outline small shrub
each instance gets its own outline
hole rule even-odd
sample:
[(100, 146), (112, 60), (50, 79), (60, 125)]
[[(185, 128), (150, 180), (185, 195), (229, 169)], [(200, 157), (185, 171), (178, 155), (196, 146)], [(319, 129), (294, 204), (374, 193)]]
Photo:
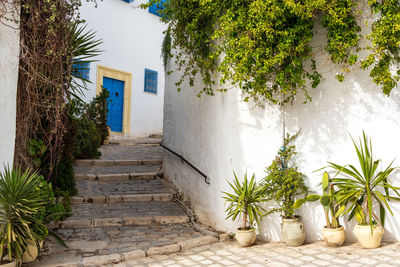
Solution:
[(87, 108), (87, 114), (89, 119), (94, 122), (95, 125), (100, 134), (101, 138), (101, 144), (102, 146), (109, 135), (109, 128), (106, 122), (108, 110), (107, 105), (107, 100), (109, 97), (109, 93), (103, 86), (101, 93), (96, 96), (89, 104)]

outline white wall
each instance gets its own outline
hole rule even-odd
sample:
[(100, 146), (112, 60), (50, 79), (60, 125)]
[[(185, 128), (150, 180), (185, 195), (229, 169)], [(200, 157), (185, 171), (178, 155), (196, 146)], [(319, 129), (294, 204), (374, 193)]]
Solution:
[[(143, 0), (137, 0), (129, 4), (121, 0), (104, 0), (102, 1), (97, 1), (98, 6), (96, 9), (93, 3), (82, 1), (82, 6), (80, 9), (81, 17), (86, 20), (88, 24), (87, 28), (97, 31), (96, 37), (102, 39), (104, 43), (100, 46), (100, 50), (104, 50), (98, 58), (98, 62), (91, 64), (90, 79), (93, 83), (89, 85), (89, 90), (85, 93), (87, 101), (91, 99), (96, 95), (97, 64), (132, 73), (132, 89), (130, 135), (133, 136), (146, 136), (150, 134), (162, 132), (163, 116), (164, 82), (164, 73), (161, 56), (161, 46), (163, 38), (163, 32), (167, 26), (161, 22), (159, 17), (152, 14), (145, 10), (138, 8), (139, 4), (147, 1)], [(144, 92), (144, 69), (147, 68), (158, 71), (158, 95)]]
[[(239, 89), (233, 89), (225, 93), (219, 93), (213, 97), (208, 96), (196, 97), (200, 84), (193, 88), (186, 85), (179, 94), (174, 84), (180, 77), (179, 73), (175, 72), (166, 78), (166, 85), (164, 115), (164, 143), (171, 148), (185, 157), (211, 178), (208, 186), (202, 177), (170, 153), (165, 152), (164, 165), (165, 176), (184, 194), (185, 199), (191, 201), (191, 205), (201, 222), (211, 225), (217, 230), (234, 231), (237, 224), (225, 220), (224, 207), (221, 191), (230, 190), (225, 179), (233, 179), (232, 170), (242, 177), (246, 169), (250, 173), (255, 172), (259, 182), (265, 175), (265, 167), (270, 165), (282, 143), (280, 108), (268, 104), (264, 110), (249, 103), (243, 103)], [(333, 67), (324, 51), (319, 51), (318, 69), (326, 77), (317, 89), (309, 89), (314, 101), (305, 105), (300, 98), (295, 104), (286, 107), (287, 119), (286, 123), (288, 132), (294, 133), (301, 127), (302, 133), (296, 142), (298, 153), (298, 162), (301, 171), (307, 175), (307, 182), (312, 189), (318, 190), (317, 184), (321, 182), (321, 173), (313, 172), (326, 165), (327, 160), (340, 164), (356, 163), (356, 156), (348, 132), (355, 137), (361, 136), (363, 129), (373, 138), (374, 155), (382, 160), (382, 166), (386, 167), (395, 157), (399, 157), (400, 139), (400, 95), (399, 88), (395, 88), (390, 97), (384, 96), (380, 89), (372, 83), (367, 72), (355, 69), (342, 84), (333, 77), (339, 71)], [(320, 239), (320, 232), (325, 222), (322, 208), (317, 202), (303, 207), (299, 212), (304, 218), (308, 242)], [(280, 216), (274, 215), (264, 219), (260, 228), (260, 237), (265, 240), (280, 240)], [(387, 216), (385, 240), (400, 240), (400, 203), (393, 203), (395, 217)], [(347, 230), (347, 241), (354, 241), (356, 237), (351, 233), (354, 223), (344, 223)], [(398, 171), (391, 177), (394, 183), (400, 187), (400, 175)], [(318, 43), (323, 42), (320, 35), (314, 42)], [(173, 71), (177, 67), (170, 62), (170, 67)], [(400, 166), (400, 161), (396, 160), (395, 165)]]
[[(0, 22), (0, 91), (1, 95), (0, 100), (0, 172), (3, 168), (3, 164), (8, 164), (12, 166), (14, 151), (15, 138), (16, 120), (16, 100), (18, 75), (19, 55), (19, 31), (13, 28), (18, 28), (18, 25), (9, 22), (5, 22), (12, 27), (6, 26)], [(0, 8), (4, 8), (1, 5)]]

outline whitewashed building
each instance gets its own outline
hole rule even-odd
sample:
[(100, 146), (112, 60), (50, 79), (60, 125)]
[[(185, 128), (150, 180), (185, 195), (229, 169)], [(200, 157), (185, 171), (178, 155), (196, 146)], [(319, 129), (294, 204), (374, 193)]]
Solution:
[[(18, 77), (19, 55), (19, 34), (18, 25), (14, 24), (9, 21), (3, 21), (0, 25), (0, 95), (1, 93), (0, 102), (0, 173), (2, 170), (4, 165), (8, 165), (12, 166), (14, 153), (15, 136), (16, 126), (16, 102)], [(1, 6), (4, 3), (0, 3), (0, 10), (1, 9), (7, 8), (9, 12), (11, 7)], [(15, 14), (9, 13), (6, 15), (15, 16)]]
[[(230, 220), (225, 220), (225, 208), (221, 191), (231, 191), (227, 181), (233, 179), (233, 170), (242, 179), (246, 169), (249, 174), (255, 173), (259, 182), (265, 175), (265, 169), (275, 159), (277, 152), (282, 144), (282, 111), (279, 107), (268, 104), (263, 108), (256, 107), (253, 103), (245, 103), (238, 88), (232, 89), (225, 93), (218, 93), (214, 96), (197, 97), (197, 93), (202, 87), (200, 83), (191, 88), (187, 82), (179, 93), (174, 83), (182, 77), (172, 59), (168, 67), (174, 73), (166, 78), (166, 86), (164, 112), (164, 145), (184, 158), (205, 175), (207, 179), (173, 153), (166, 152), (164, 158), (164, 168), (165, 176), (183, 195), (185, 200), (189, 201), (200, 221), (213, 227), (218, 230), (235, 232), (237, 225)], [(303, 104), (303, 99), (297, 99), (294, 104), (286, 106), (286, 131), (295, 134), (301, 127), (302, 133), (296, 142), (299, 168), (307, 177), (307, 184), (316, 191), (320, 182), (322, 173), (314, 171), (327, 165), (327, 161), (343, 164), (359, 164), (349, 134), (356, 138), (362, 135), (362, 129), (372, 138), (375, 157), (382, 159), (381, 167), (385, 167), (397, 156), (394, 166), (400, 166), (399, 152), (400, 144), (400, 88), (394, 88), (390, 97), (384, 96), (381, 89), (372, 82), (368, 72), (355, 67), (342, 84), (334, 76), (341, 71), (330, 62), (328, 53), (322, 50), (317, 52), (317, 69), (324, 74), (324, 79), (317, 89), (310, 89), (312, 103)], [(320, 233), (325, 221), (322, 208), (318, 202), (304, 205), (298, 212), (303, 216), (308, 242), (321, 239)], [(276, 214), (262, 219), (259, 237), (265, 240), (280, 241), (280, 216)], [(384, 240), (400, 240), (400, 203), (392, 202), (395, 216), (387, 215)], [(314, 41), (320, 48), (325, 40), (325, 31), (320, 27)], [(356, 241), (352, 231), (354, 224), (346, 221), (347, 241)], [(391, 178), (395, 185), (400, 186), (400, 174), (398, 170)]]
[(114, 137), (139, 137), (162, 133), (164, 88), (164, 71), (161, 56), (161, 46), (163, 38), (163, 32), (166, 28), (165, 24), (161, 22), (157, 7), (153, 6), (148, 9), (141, 9), (138, 5), (149, 2), (145, 0), (106, 0), (97, 2), (97, 8), (93, 2), (82, 1), (82, 7), (80, 8), (81, 18), (86, 20), (88, 29), (95, 31), (97, 39), (102, 39), (102, 43), (99, 48), (103, 50), (95, 63), (90, 64), (90, 71), (84, 74), (92, 83), (88, 85), (88, 89), (85, 93), (85, 98), (88, 102), (100, 91), (102, 85), (110, 91), (110, 100), (108, 122)]

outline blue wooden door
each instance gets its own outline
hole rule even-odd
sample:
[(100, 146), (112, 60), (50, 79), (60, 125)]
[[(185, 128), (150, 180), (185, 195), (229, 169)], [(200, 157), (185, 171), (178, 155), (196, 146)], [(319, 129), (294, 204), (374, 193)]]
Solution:
[(103, 87), (109, 91), (110, 96), (108, 100), (108, 110), (107, 123), (113, 132), (122, 132), (123, 126), (123, 113), (124, 85), (124, 81), (122, 81), (106, 77), (103, 77)]

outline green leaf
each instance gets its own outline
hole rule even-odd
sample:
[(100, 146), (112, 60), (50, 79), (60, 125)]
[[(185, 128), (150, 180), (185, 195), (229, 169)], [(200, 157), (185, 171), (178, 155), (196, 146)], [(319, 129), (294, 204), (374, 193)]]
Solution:
[(322, 206), (329, 206), (331, 202), (331, 200), (329, 196), (327, 195), (322, 195), (320, 198), (320, 202)]
[(321, 199), (321, 196), (316, 194), (311, 194), (306, 196), (306, 200), (310, 202), (314, 202)]
[(294, 204), (294, 209), (299, 209), (306, 201), (306, 199), (298, 199)]

